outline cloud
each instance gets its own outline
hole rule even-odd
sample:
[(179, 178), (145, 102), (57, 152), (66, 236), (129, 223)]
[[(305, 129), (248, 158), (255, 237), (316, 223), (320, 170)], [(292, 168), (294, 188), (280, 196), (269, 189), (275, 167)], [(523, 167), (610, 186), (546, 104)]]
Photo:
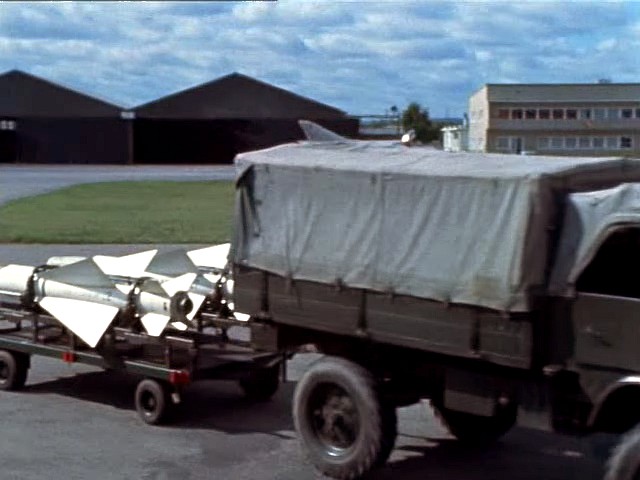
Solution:
[(104, 2), (0, 3), (0, 70), (19, 68), (125, 106), (132, 106), (238, 71), (353, 113), (381, 113), (393, 105), (403, 106), (414, 100), (422, 103), (434, 116), (461, 115), (466, 110), (468, 96), (483, 83), (516, 82), (592, 82), (604, 76), (620, 82), (640, 82), (635, 51), (640, 47), (640, 4), (628, 2), (533, 1), (512, 2), (448, 1), (356, 1), (282, 0), (275, 2)]

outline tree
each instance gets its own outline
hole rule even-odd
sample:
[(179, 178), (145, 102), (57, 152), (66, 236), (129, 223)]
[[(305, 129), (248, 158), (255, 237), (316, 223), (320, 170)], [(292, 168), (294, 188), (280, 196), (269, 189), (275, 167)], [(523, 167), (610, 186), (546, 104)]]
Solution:
[(413, 129), (416, 135), (416, 139), (424, 143), (428, 143), (439, 138), (439, 134), (436, 128), (433, 127), (429, 117), (428, 109), (424, 109), (416, 102), (412, 102), (407, 107), (402, 114), (402, 124), (404, 131), (407, 131)]

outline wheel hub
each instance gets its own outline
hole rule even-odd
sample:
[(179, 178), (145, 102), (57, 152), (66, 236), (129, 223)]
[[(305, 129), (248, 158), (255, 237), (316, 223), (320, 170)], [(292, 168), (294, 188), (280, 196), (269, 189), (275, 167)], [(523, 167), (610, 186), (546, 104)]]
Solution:
[(312, 423), (318, 438), (327, 448), (332, 455), (340, 455), (352, 447), (357, 437), (359, 426), (356, 410), (352, 400), (344, 390), (337, 386), (327, 391), (321, 392), (315, 402), (316, 407), (312, 412)]
[(157, 406), (157, 404), (156, 400), (152, 394), (148, 392), (147, 392), (143, 395), (142, 400), (142, 405), (145, 411), (149, 413), (153, 413), (155, 410)]

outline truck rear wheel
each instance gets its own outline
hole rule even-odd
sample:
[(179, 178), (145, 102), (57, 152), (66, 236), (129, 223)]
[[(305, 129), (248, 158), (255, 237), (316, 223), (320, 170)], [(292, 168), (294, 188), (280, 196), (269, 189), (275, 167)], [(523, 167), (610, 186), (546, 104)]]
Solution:
[(384, 400), (379, 391), (374, 377), (368, 370), (352, 362), (339, 358), (327, 357), (314, 365), (307, 371), (296, 387), (293, 403), (293, 416), (296, 429), (311, 461), (323, 473), (336, 479), (351, 479), (358, 478), (375, 466), (384, 464), (393, 449), (397, 432), (396, 408)]
[(9, 391), (14, 390), (18, 390), (24, 387), (27, 377), (29, 365), (29, 359), (28, 355), (17, 352), (13, 352), (5, 350), (0, 350), (0, 390), (4, 390)]
[(498, 406), (493, 416), (483, 416), (436, 407), (437, 412), (444, 422), (452, 435), (462, 442), (472, 444), (480, 444), (495, 441), (508, 432), (515, 424), (517, 417), (517, 404), (510, 404), (505, 406)]
[(607, 464), (605, 480), (640, 480), (640, 425), (625, 435), (619, 444), (614, 450)]

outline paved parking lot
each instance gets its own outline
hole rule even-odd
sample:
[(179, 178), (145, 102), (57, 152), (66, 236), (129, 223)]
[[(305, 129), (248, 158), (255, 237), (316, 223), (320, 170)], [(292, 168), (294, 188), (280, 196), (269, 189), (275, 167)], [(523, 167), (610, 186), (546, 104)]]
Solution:
[(0, 204), (13, 199), (43, 193), (76, 184), (115, 181), (169, 180), (186, 181), (213, 180), (232, 180), (234, 176), (234, 167), (214, 165), (198, 166), (128, 166), (56, 165), (52, 166), (44, 165), (0, 165)]
[[(306, 461), (298, 444), (290, 415), (292, 394), (295, 384), (315, 356), (298, 354), (289, 364), (289, 380), (270, 402), (255, 404), (245, 401), (235, 383), (205, 382), (189, 387), (175, 425), (154, 428), (141, 423), (133, 408), (133, 394), (137, 379), (117, 373), (107, 373), (81, 365), (67, 365), (52, 359), (34, 358), (26, 390), (22, 392), (0, 392), (2, 479), (39, 480), (45, 478), (126, 480), (131, 479), (158, 480), (186, 479), (309, 480), (321, 478)], [(429, 408), (427, 402), (399, 410), (399, 438), (389, 464), (374, 475), (373, 479), (442, 480), (578, 480), (598, 480), (602, 472), (600, 464), (590, 457), (590, 448), (586, 441), (516, 428), (497, 444), (481, 449), (466, 448), (453, 441)], [(120, 254), (141, 250), (144, 246), (32, 246), (0, 245), (0, 264), (16, 261), (36, 265), (52, 255), (109, 253)]]
[[(106, 373), (78, 365), (68, 366), (54, 360), (39, 358), (34, 361), (26, 391), (16, 393), (0, 392), (2, 478), (22, 480), (52, 478), (78, 479), (151, 480), (187, 479), (308, 480), (323, 478), (306, 462), (297, 442), (290, 415), (292, 393), (297, 379), (310, 361), (305, 355), (290, 361), (291, 379), (269, 403), (253, 404), (243, 399), (237, 386), (231, 383), (209, 382), (194, 385), (188, 391), (176, 422), (172, 426), (154, 427), (142, 424), (133, 409), (134, 379), (117, 373)], [(447, 433), (423, 404), (400, 410), (400, 435), (390, 463), (371, 477), (375, 479), (438, 480), (494, 480), (499, 478), (513, 480), (597, 480), (600, 476), (599, 466), (583, 457), (581, 441), (516, 429), (496, 445), (482, 449), (466, 449), (448, 438)]]

